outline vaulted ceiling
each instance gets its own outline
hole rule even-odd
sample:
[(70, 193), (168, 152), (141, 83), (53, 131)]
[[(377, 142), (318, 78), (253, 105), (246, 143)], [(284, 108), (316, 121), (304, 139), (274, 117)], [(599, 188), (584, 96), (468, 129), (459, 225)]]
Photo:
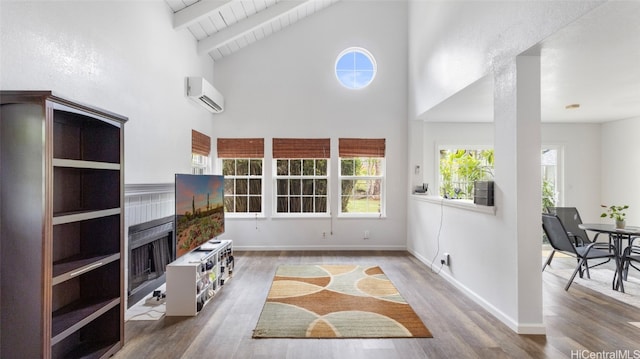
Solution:
[[(541, 55), (542, 77), (542, 109), (544, 122), (601, 122), (640, 116), (640, 44), (640, 1), (614, 1), (606, 3), (553, 36), (538, 44), (532, 51)], [(165, 0), (174, 12), (173, 25), (176, 30), (188, 30), (197, 41), (198, 54), (208, 54), (215, 62), (304, 19), (334, 4), (340, 0)], [(480, 122), (491, 121), (493, 114), (493, 83), (486, 77), (424, 114), (431, 122), (449, 121)], [(576, 103), (581, 105), (580, 110), (566, 110), (565, 106)]]
[[(640, 117), (640, 20), (640, 1), (610, 1), (605, 3), (532, 48), (528, 53), (541, 56), (541, 94), (543, 122), (589, 122), (596, 123)], [(489, 122), (493, 120), (493, 80), (487, 76), (461, 91), (424, 114), (424, 119), (431, 122)], [(575, 103), (580, 108), (570, 108)]]
[(199, 54), (208, 54), (216, 61), (277, 32), (333, 4), (339, 0), (189, 0), (165, 0), (174, 12), (173, 19), (173, 25), (176, 30), (187, 29), (197, 39), (197, 49)]

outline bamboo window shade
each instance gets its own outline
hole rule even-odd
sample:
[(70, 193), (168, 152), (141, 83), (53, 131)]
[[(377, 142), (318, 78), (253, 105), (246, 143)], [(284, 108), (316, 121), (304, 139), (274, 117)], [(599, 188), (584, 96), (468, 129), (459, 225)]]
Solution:
[(210, 137), (204, 134), (194, 130), (192, 130), (192, 153), (204, 156), (209, 156), (211, 151), (211, 141)]
[(345, 158), (354, 157), (385, 157), (386, 141), (384, 138), (380, 139), (350, 138), (339, 138), (339, 157)]
[(330, 138), (318, 139), (308, 139), (274, 138), (273, 143), (272, 152), (273, 158), (293, 158), (297, 159), (304, 158), (330, 158)]
[(264, 158), (264, 138), (217, 138), (217, 152), (218, 158)]

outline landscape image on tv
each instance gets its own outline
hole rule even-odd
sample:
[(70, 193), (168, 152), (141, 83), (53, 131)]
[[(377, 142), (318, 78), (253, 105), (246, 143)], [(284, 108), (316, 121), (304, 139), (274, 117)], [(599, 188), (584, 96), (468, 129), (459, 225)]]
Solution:
[(175, 192), (176, 258), (181, 256), (197, 248), (204, 243), (224, 233), (224, 177), (220, 175), (199, 175), (175, 174)]

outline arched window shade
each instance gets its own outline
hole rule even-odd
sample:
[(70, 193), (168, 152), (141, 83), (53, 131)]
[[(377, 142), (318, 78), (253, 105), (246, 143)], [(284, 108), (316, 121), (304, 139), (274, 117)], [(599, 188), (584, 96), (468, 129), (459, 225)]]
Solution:
[(356, 157), (385, 157), (386, 140), (384, 138), (380, 139), (350, 138), (339, 138), (339, 157), (343, 158)]
[(218, 158), (264, 158), (264, 138), (217, 138), (217, 152)]
[(286, 158), (290, 159), (309, 158), (330, 158), (330, 138), (320, 139), (293, 139), (273, 138), (273, 146), (272, 150), (273, 158)]
[(204, 156), (209, 156), (211, 149), (211, 141), (210, 137), (204, 134), (194, 130), (192, 130), (192, 153)]

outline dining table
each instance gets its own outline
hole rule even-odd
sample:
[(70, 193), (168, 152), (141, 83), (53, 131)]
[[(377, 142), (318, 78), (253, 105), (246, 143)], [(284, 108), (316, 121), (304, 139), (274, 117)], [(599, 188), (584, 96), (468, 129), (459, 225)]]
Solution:
[(609, 235), (609, 237), (613, 242), (616, 249), (617, 260), (616, 261), (616, 273), (614, 277), (613, 288), (614, 290), (618, 290), (624, 293), (623, 272), (623, 254), (626, 247), (623, 247), (623, 241), (627, 240), (627, 246), (631, 244), (636, 237), (640, 237), (640, 227), (636, 226), (626, 226), (623, 228), (617, 228), (614, 224), (596, 223), (585, 223), (577, 225), (578, 227), (585, 230)]

